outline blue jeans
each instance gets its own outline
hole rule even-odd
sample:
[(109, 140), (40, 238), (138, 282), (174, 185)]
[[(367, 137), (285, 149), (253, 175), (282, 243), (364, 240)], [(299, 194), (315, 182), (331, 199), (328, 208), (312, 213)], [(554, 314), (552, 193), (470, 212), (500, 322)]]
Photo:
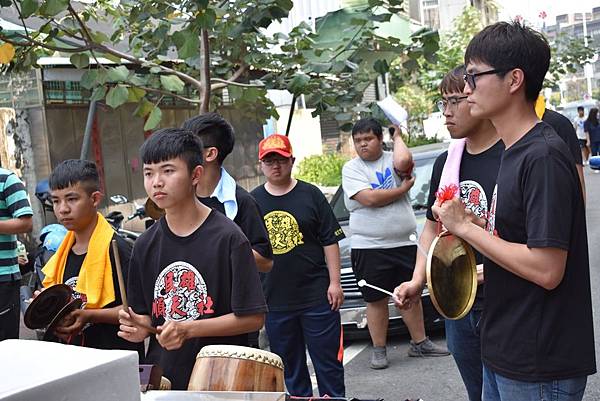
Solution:
[(481, 359), (480, 331), (479, 324), (482, 310), (475, 305), (466, 316), (458, 320), (445, 320), (446, 339), (448, 348), (452, 354), (466, 388), (468, 395), (470, 401), (481, 401), (483, 376), (483, 367)]
[(269, 338), (271, 351), (280, 356), (284, 363), (284, 370), (285, 382), (288, 393), (293, 396), (308, 397), (313, 397), (312, 385), (307, 365), (306, 352), (307, 348), (315, 370), (320, 396), (341, 397), (345, 396), (341, 318), (338, 311), (332, 311), (329, 303), (293, 311), (267, 312), (265, 327)]
[(595, 156), (600, 155), (600, 142), (591, 142), (591, 156)]
[(484, 401), (512, 401), (516, 400), (523, 401), (581, 401), (585, 391), (587, 380), (587, 376), (569, 379), (559, 380), (554, 380), (546, 382), (525, 382), (510, 379), (493, 372), (484, 365), (484, 380), (483, 378), (484, 389), (483, 397)]

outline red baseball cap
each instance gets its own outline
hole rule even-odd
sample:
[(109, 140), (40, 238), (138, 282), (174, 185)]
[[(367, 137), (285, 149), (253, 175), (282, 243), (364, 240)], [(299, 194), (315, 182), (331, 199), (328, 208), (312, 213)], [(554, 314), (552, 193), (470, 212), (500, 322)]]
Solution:
[(277, 134), (273, 134), (262, 140), (259, 144), (259, 148), (258, 157), (260, 161), (267, 155), (271, 153), (276, 153), (282, 156), (287, 157), (292, 157), (292, 147), (288, 137), (283, 135)]

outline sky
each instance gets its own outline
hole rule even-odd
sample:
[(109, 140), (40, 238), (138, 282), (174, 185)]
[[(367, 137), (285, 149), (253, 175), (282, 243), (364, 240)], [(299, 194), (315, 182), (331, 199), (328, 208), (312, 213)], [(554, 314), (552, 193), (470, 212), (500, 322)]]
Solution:
[(534, 25), (541, 25), (542, 21), (539, 17), (540, 12), (544, 10), (547, 15), (546, 20), (546, 25), (555, 25), (555, 16), (563, 14), (584, 11), (591, 12), (593, 7), (600, 7), (600, 0), (496, 0), (501, 7), (500, 12), (500, 20), (508, 20), (520, 15)]

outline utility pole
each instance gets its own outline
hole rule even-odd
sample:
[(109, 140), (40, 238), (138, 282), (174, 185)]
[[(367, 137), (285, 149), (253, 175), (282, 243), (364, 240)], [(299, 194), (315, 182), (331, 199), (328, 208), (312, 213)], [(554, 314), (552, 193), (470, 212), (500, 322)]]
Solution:
[[(587, 96), (591, 97), (592, 93), (592, 83), (591, 81), (593, 73), (593, 65), (588, 62), (584, 65), (584, 72), (587, 84)], [(587, 29), (587, 14), (584, 10), (582, 15), (583, 25), (584, 45), (587, 49), (588, 46)]]

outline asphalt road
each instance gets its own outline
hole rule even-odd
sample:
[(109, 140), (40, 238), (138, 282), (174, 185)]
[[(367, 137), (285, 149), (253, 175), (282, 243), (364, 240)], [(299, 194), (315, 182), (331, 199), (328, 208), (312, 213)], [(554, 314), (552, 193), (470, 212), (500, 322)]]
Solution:
[[(381, 398), (388, 401), (401, 401), (420, 398), (425, 401), (467, 400), (467, 396), (458, 372), (451, 357), (427, 358), (427, 359), (407, 357), (408, 337), (397, 337), (389, 340), (388, 347), (388, 357), (390, 364), (388, 369), (376, 371), (369, 368), (370, 349), (367, 342), (355, 342), (347, 345), (347, 355), (345, 369), (347, 396), (366, 400)], [(587, 221), (590, 256), (591, 285), (596, 337), (596, 359), (600, 362), (600, 247), (596, 245), (600, 243), (600, 175), (586, 168), (587, 204)], [(584, 400), (600, 400), (600, 375), (596, 374), (589, 378)], [(443, 332), (432, 336), (433, 341), (444, 343)], [(565, 316), (566, 324), (577, 324), (568, 321), (569, 317)]]

